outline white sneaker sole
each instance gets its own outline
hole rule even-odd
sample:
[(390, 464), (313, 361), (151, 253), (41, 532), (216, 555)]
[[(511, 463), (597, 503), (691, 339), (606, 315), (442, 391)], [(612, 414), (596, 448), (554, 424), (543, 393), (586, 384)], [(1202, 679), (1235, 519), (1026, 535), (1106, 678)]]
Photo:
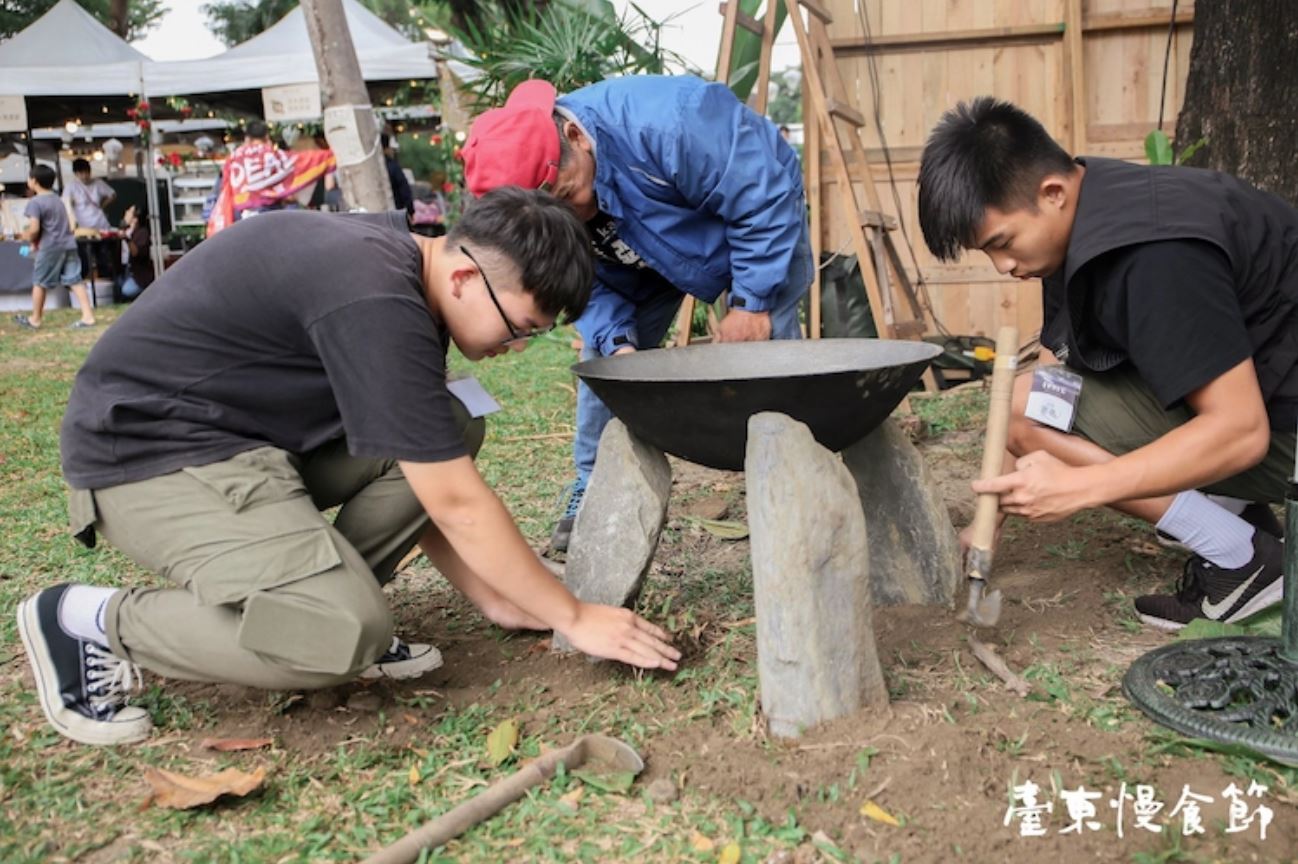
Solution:
[(122, 708), (112, 721), (95, 721), (67, 708), (63, 703), (56, 675), (46, 661), (49, 654), (48, 646), (41, 630), (36, 610), (36, 599), (33, 597), (20, 603), (17, 614), (18, 629), (32, 668), (42, 710), (50, 724), (61, 734), (80, 743), (99, 746), (135, 743), (148, 739), (154, 726), (147, 712), (135, 705)]
[(442, 666), (444, 661), (440, 651), (436, 647), (429, 645), (426, 653), (407, 660), (380, 664), (376, 663), (363, 670), (358, 677), (365, 680), (387, 679), (392, 680), (410, 680), (418, 678)]
[(1137, 613), (1141, 622), (1156, 629), (1166, 632), (1175, 632), (1184, 628), (1187, 624), (1149, 616), (1141, 613)]

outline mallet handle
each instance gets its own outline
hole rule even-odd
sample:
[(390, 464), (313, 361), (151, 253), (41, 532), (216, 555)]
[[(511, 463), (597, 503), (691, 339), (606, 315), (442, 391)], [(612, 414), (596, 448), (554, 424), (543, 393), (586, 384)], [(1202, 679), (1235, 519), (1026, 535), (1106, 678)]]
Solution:
[[(980, 479), (987, 480), (1002, 475), (1018, 349), (1018, 332), (1016, 326), (1001, 327), (998, 333), (993, 371), (986, 433)], [(995, 494), (986, 493), (978, 495), (973, 525), (970, 561), (980, 571), (969, 575), (984, 579), (990, 567), (999, 499)]]

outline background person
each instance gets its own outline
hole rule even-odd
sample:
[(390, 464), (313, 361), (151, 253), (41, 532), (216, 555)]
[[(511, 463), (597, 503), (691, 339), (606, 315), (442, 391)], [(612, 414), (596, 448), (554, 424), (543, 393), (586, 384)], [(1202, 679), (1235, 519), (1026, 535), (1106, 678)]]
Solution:
[(150, 253), (151, 247), (151, 236), (148, 225), (147, 205), (136, 204), (129, 207), (124, 216), (123, 226), (127, 253), (127, 265), (120, 291), (125, 299), (132, 300), (154, 281), (155, 273)]
[(98, 232), (110, 230), (111, 224), (104, 210), (116, 199), (116, 192), (102, 179), (92, 177), (91, 162), (81, 157), (73, 161), (73, 180), (69, 182), (64, 192), (64, 199), (69, 209), (71, 227), (76, 237), (86, 233), (86, 240), (78, 246), (83, 275), (87, 277), (96, 272), (110, 279), (116, 278), (117, 268), (113, 259), (113, 251), (117, 246), (116, 241), (99, 239)]
[[(659, 347), (686, 293), (710, 304), (727, 290), (729, 311), (721, 321), (718, 342), (801, 338), (798, 307), (813, 278), (801, 168), (796, 154), (771, 122), (742, 105), (727, 87), (691, 76), (628, 76), (597, 83), (558, 98), (549, 83), (533, 79), (517, 86), (503, 107), (486, 112), (473, 122), (463, 152), (467, 187), (476, 195), (503, 185), (548, 189), (572, 205), (589, 230), (597, 261), (591, 304), (576, 325), (583, 339), (582, 359)], [(599, 439), (612, 414), (584, 383), (578, 381), (577, 428), (574, 443), (576, 477), (550, 543), (553, 549), (564, 551), (593, 466)]]
[(31, 245), (34, 262), (31, 316), (15, 315), (13, 320), (22, 328), (37, 329), (42, 326), (46, 295), (49, 290), (67, 286), (76, 298), (80, 308), (80, 319), (71, 326), (75, 328), (93, 327), (96, 321), (82, 273), (77, 247), (63, 202), (52, 190), (56, 174), (51, 166), (38, 164), (31, 171), (27, 186), (34, 195), (27, 202), (24, 212), (27, 223), (19, 238)]

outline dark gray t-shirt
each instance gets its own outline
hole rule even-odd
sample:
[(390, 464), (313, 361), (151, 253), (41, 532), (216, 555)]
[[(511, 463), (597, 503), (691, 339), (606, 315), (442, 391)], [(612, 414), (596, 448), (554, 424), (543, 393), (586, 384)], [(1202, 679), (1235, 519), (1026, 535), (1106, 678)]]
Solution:
[(77, 375), (60, 434), (64, 476), (74, 488), (100, 489), (217, 461), (266, 444), (302, 453), (345, 434), (352, 455), (422, 462), (444, 461), (467, 453), (451, 411), (445, 371), (447, 340), (425, 303), (422, 286), (422, 260), (401, 213), (350, 216), (286, 211), (239, 222), (198, 246), (167, 271), (104, 334)]
[(76, 244), (62, 200), (52, 192), (43, 192), (28, 200), (24, 210), (24, 216), (40, 220), (40, 233), (38, 241), (40, 251), (75, 250)]

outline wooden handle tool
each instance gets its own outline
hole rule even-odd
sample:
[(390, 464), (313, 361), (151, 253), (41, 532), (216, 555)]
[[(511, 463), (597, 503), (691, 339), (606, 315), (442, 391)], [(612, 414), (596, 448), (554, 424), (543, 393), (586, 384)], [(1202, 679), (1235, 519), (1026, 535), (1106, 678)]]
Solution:
[[(978, 626), (995, 627), (1000, 615), (1002, 595), (998, 590), (986, 594), (987, 580), (991, 572), (999, 498), (996, 494), (985, 493), (978, 496), (972, 530), (972, 542), (967, 558), (969, 594), (965, 618)], [(1002, 327), (998, 333), (992, 379), (988, 418), (980, 479), (989, 480), (1002, 474), (1018, 348), (1018, 332), (1016, 327)]]

